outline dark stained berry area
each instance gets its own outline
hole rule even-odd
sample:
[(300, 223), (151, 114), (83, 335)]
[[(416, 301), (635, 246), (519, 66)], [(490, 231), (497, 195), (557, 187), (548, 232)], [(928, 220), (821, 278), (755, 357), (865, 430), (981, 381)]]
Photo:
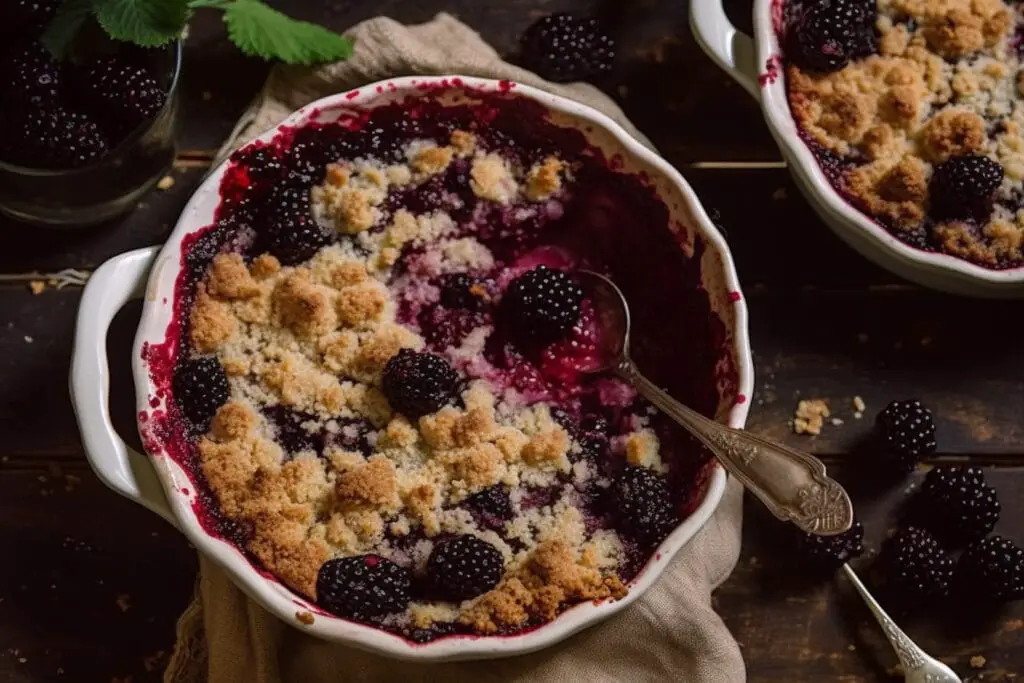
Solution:
[[(588, 532), (611, 528), (622, 533), (626, 555), (618, 572), (626, 582), (642, 569), (652, 551), (701, 500), (710, 471), (703, 449), (608, 373), (593, 373), (597, 347), (595, 311), (571, 272), (584, 267), (610, 274), (627, 295), (632, 307), (634, 357), (647, 374), (681, 400), (710, 416), (718, 409), (720, 385), (727, 394), (737, 386), (725, 325), (715, 315), (701, 286), (700, 257), (705, 247), (698, 237), (689, 257), (669, 227), (668, 211), (644, 179), (619, 173), (579, 133), (549, 124), (539, 106), (517, 98), (484, 95), (477, 104), (445, 108), (429, 99), (345, 114), (337, 122), (284, 131), (270, 144), (251, 146), (233, 156), (222, 185), (216, 224), (189, 240), (177, 292), (173, 350), (180, 368), (192, 363), (187, 324), (195, 288), (214, 256), (223, 251), (240, 252), (247, 261), (269, 251), (286, 264), (301, 263), (330, 243), (351, 238), (324, 231), (311, 215), (309, 190), (324, 180), (329, 162), (371, 158), (391, 164), (403, 163), (408, 142), (425, 139), (445, 144), (455, 129), (475, 133), (479, 146), (527, 169), (553, 154), (574, 162), (573, 180), (557, 198), (524, 208), (482, 201), (470, 188), (468, 161), (456, 159), (446, 171), (425, 182), (392, 191), (380, 207), (379, 227), (401, 208), (418, 213), (446, 210), (457, 226), (455, 236), (473, 236), (491, 252), (493, 264), (464, 273), (424, 275), (422, 246), (405, 246), (387, 284), (398, 304), (398, 320), (425, 337), (426, 350), (403, 350), (391, 358), (382, 373), (381, 387), (392, 409), (412, 420), (459, 403), (462, 390), (474, 379), (487, 379), (497, 392), (513, 391), (528, 403), (545, 401), (579, 445), (569, 454), (572, 462), (588, 461), (608, 484), (578, 484), (572, 501), (583, 513)], [(480, 595), (501, 580), (497, 550), (455, 538), (436, 544), (431, 563), (451, 568), (442, 582), (422, 575), (407, 576), (408, 560), (372, 556), (330, 561), (320, 572), (320, 606), (336, 614), (395, 630), (387, 618), (413, 600), (440, 594), (454, 600)], [(347, 422), (329, 433), (310, 429), (306, 416), (277, 406), (263, 410), (287, 456), (339, 446), (371, 456), (377, 432), (369, 423)], [(566, 474), (553, 486), (525, 486), (516, 493), (514, 506), (507, 486), (493, 486), (456, 504), (470, 514), (481, 530), (496, 531), (512, 548), (523, 546), (502, 529), (515, 512), (554, 504), (574, 478)], [(667, 474), (623, 465), (623, 438), (648, 422), (658, 437)], [(182, 415), (194, 411), (203, 425), (223, 398), (199, 392), (198, 408), (179, 398)], [(234, 541), (246, 535), (212, 509), (206, 512), (211, 531)], [(479, 328), (491, 328), (486, 344), (468, 357), (454, 352)], [(201, 489), (206, 486), (187, 446), (179, 455)], [(402, 537), (387, 536), (394, 549), (425, 540), (421, 530)], [(444, 632), (400, 630), (416, 642), (441, 637)], [(363, 593), (350, 605), (343, 587), (356, 582)], [(182, 420), (173, 412), (165, 417), (165, 431), (173, 434)], [(428, 299), (403, 296), (413, 290), (436, 292)], [(179, 370), (176, 385), (186, 381)]]

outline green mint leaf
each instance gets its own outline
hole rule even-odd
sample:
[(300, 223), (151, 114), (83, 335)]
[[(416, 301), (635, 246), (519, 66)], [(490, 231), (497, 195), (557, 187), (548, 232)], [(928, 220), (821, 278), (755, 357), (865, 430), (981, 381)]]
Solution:
[(230, 39), (244, 54), (270, 59), (276, 59), (286, 63), (308, 65), (344, 59), (351, 56), (353, 47), (351, 40), (318, 25), (292, 19), (257, 0), (235, 0), (226, 6), (224, 18)]
[(58, 59), (63, 59), (87, 18), (91, 15), (93, 8), (93, 0), (64, 0), (53, 19), (41, 37), (42, 44)]
[(115, 39), (129, 42), (145, 47), (157, 47), (168, 43), (180, 36), (185, 26), (189, 12), (187, 0), (93, 0), (97, 19), (108, 35)]

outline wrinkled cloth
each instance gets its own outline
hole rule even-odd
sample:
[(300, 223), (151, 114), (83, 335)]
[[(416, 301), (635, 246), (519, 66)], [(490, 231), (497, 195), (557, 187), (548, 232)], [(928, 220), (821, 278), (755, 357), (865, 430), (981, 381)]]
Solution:
[[(324, 683), (368, 681), (449, 681), (611, 682), (676, 681), (691, 683), (741, 683), (747, 679), (739, 647), (711, 605), (711, 592), (730, 574), (739, 556), (742, 510), (742, 488), (731, 479), (721, 505), (705, 527), (681, 550), (653, 587), (624, 611), (542, 652), (497, 660), (439, 664), (419, 664), (397, 661), (316, 639), (272, 616), (238, 589), (213, 561), (201, 556), (195, 599), (179, 621), (177, 643), (165, 675), (165, 683)], [(221, 150), (220, 159), (315, 99), (387, 78), (408, 75), (462, 75), (514, 80), (583, 102), (607, 114), (645, 144), (651, 145), (607, 96), (588, 84), (555, 85), (502, 60), (476, 33), (447, 14), (439, 14), (432, 22), (408, 27), (384, 17), (361, 22), (347, 33), (356, 40), (355, 54), (349, 60), (316, 68), (274, 67), (264, 87)]]

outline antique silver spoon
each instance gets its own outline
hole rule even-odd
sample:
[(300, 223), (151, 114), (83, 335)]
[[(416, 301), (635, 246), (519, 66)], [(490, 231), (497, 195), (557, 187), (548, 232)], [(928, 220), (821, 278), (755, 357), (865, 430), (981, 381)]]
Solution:
[(843, 569), (849, 580), (872, 612), (894, 650), (905, 674), (905, 680), (909, 683), (962, 683), (961, 679), (946, 665), (930, 656), (910, 639), (887, 614), (869, 592), (849, 564), (844, 564)]
[(851, 500), (840, 484), (827, 476), (824, 464), (813, 456), (765, 438), (720, 424), (683, 405), (641, 374), (629, 355), (630, 314), (625, 297), (614, 283), (602, 275), (588, 271), (580, 271), (581, 281), (593, 301), (598, 319), (601, 357), (597, 367), (589, 369), (594, 372), (610, 370), (633, 387), (660, 410), (681, 425), (702, 442), (735, 477), (779, 519), (791, 522), (806, 532), (822, 535), (834, 535), (849, 530), (854, 520)]

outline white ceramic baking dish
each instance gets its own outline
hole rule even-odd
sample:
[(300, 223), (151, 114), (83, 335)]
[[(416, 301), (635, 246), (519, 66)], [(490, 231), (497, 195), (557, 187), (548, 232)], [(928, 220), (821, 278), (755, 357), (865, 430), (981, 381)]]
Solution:
[[(176, 280), (182, 264), (182, 239), (212, 223), (219, 200), (218, 188), (226, 167), (222, 165), (209, 176), (192, 198), (164, 247), (144, 249), (114, 257), (95, 272), (84, 292), (78, 317), (71, 373), (71, 393), (86, 453), (98, 477), (117, 492), (147, 507), (177, 527), (200, 552), (217, 562), (250, 597), (283, 620), (315, 636), (402, 659), (433, 661), (497, 657), (534, 651), (553, 644), (586, 627), (621, 610), (643, 594), (669, 562), (711, 516), (723, 494), (727, 474), (715, 466), (699, 506), (663, 543), (631, 585), (628, 596), (620, 601), (575, 605), (552, 622), (525, 633), (504, 637), (452, 637), (418, 645), (375, 628), (328, 616), (264, 573), (258, 572), (234, 546), (207, 533), (197, 518), (197, 488), (185, 470), (165, 454), (160, 435), (147, 432), (148, 417), (161, 410), (167, 395), (159, 393), (142, 350), (146, 344), (163, 344), (172, 322)], [(368, 108), (442, 88), (456, 99), (474, 91), (498, 92), (539, 101), (560, 125), (578, 127), (610, 158), (619, 155), (625, 172), (646, 172), (671, 211), (671, 219), (685, 235), (680, 248), (689, 249), (697, 237), (707, 244), (702, 256), (703, 282), (714, 310), (727, 327), (726, 351), (738, 373), (737, 385), (722, 389), (718, 419), (740, 428), (746, 420), (753, 379), (746, 310), (727, 245), (706, 214), (689, 185), (669, 164), (637, 142), (611, 119), (583, 105), (524, 85), (452, 76), (397, 79), (317, 101), (294, 114), (280, 125), (298, 127), (314, 120), (331, 120), (341, 109)], [(108, 408), (109, 373), (105, 339), (113, 316), (128, 300), (140, 297), (146, 299), (132, 357), (140, 429), (148, 454), (134, 452), (113, 427)], [(301, 625), (295, 613), (306, 609), (318, 613), (312, 624)], [(273, 129), (259, 139), (270, 140), (279, 129)]]
[(819, 216), (839, 237), (868, 259), (902, 277), (920, 285), (952, 293), (979, 297), (1024, 298), (1024, 269), (990, 270), (949, 255), (927, 252), (910, 247), (891, 235), (879, 224), (849, 204), (830, 184), (807, 145), (802, 140), (790, 110), (777, 30), (784, 0), (755, 0), (753, 15), (754, 37), (745, 35), (730, 22), (723, 8), (723, 0), (696, 0), (690, 4), (691, 27), (699, 43), (709, 56), (761, 104), (766, 122), (784, 157), (796, 183)]

